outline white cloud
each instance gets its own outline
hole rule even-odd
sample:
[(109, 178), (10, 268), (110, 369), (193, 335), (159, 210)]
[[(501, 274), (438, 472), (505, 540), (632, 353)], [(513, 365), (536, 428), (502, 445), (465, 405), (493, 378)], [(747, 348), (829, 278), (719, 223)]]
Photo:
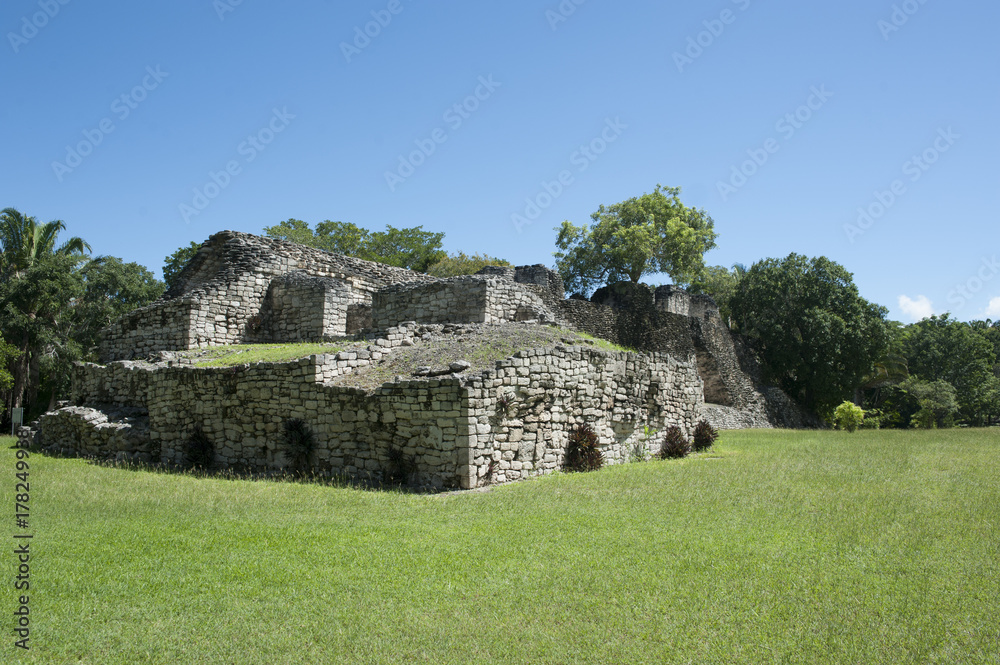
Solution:
[(991, 299), (987, 308), (984, 315), (987, 318), (996, 319), (1000, 318), (1000, 297), (996, 297)]
[(932, 302), (926, 296), (920, 295), (914, 300), (905, 295), (900, 295), (898, 301), (900, 309), (906, 314), (911, 317), (913, 321), (919, 321), (923, 319), (931, 317), (934, 313)]

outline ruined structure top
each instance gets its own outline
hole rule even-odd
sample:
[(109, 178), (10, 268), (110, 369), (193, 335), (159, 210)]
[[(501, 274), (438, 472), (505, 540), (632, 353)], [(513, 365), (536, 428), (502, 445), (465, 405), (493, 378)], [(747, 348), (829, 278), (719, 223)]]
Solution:
[(180, 274), (174, 286), (152, 305), (136, 311), (112, 325), (103, 336), (100, 352), (102, 362), (142, 357), (158, 351), (191, 349), (203, 346), (256, 342), (287, 342), (310, 341), (357, 332), (369, 321), (372, 293), (388, 285), (439, 281), (425, 274), (320, 250), (282, 240), (225, 230), (210, 237)]

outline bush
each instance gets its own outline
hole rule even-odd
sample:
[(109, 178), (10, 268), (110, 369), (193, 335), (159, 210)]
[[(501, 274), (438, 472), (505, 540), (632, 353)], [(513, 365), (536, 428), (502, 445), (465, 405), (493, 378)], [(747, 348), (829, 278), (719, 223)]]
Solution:
[(845, 401), (835, 408), (833, 419), (835, 428), (854, 433), (864, 422), (865, 413), (861, 408), (849, 401)]
[(717, 430), (710, 425), (706, 420), (701, 420), (696, 426), (693, 437), (693, 450), (699, 452), (710, 448), (717, 439), (719, 435)]
[(514, 394), (508, 392), (506, 393), (501, 393), (497, 399), (497, 410), (501, 417), (505, 417), (509, 415), (513, 409), (515, 400)]
[(387, 483), (401, 485), (409, 485), (414, 479), (418, 468), (415, 456), (407, 456), (402, 449), (394, 446), (390, 446), (387, 451), (387, 455), (389, 463), (387, 467), (384, 471), (383, 478)]
[(288, 452), (288, 460), (291, 466), (303, 469), (308, 467), (310, 457), (315, 447), (315, 436), (304, 421), (297, 418), (285, 420), (283, 426), (285, 447)]
[(570, 433), (567, 450), (563, 465), (565, 470), (577, 472), (584, 472), (600, 469), (603, 465), (604, 459), (599, 447), (599, 440), (597, 435), (589, 425), (580, 425)]
[(661, 459), (674, 459), (686, 457), (691, 451), (691, 445), (677, 426), (672, 426), (666, 430), (659, 454)]
[(211, 470), (214, 464), (214, 459), (215, 455), (214, 446), (211, 441), (201, 428), (200, 426), (196, 426), (189, 437), (186, 441), (184, 447), (184, 464), (189, 468), (200, 468), (206, 470)]
[(884, 415), (883, 415), (882, 411), (873, 409), (874, 410), (865, 410), (864, 420), (861, 425), (861, 429), (876, 430), (882, 429), (881, 428)]

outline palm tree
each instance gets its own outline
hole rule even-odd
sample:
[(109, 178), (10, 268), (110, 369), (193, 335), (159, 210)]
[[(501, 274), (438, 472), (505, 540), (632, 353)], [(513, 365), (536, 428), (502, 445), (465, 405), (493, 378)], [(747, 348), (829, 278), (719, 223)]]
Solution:
[[(91, 251), (90, 245), (76, 236), (56, 247), (58, 234), (65, 229), (64, 221), (56, 220), (41, 224), (34, 217), (28, 216), (13, 208), (5, 208), (0, 213), (0, 281), (27, 294), (32, 294), (31, 285), (18, 283), (25, 273), (49, 256), (75, 257), (82, 262), (85, 253)], [(11, 359), (10, 368), (14, 378), (14, 385), (9, 397), (9, 406), (20, 407), (26, 391), (37, 390), (37, 370), (43, 350), (38, 346), (39, 320), (42, 294), (35, 293), (16, 303), (11, 302), (7, 305), (14, 308), (12, 315), (32, 323), (20, 326), (20, 332), (11, 340), (19, 353)]]
[(85, 252), (91, 251), (91, 246), (79, 237), (71, 238), (56, 249), (55, 245), (58, 234), (66, 229), (62, 220), (54, 220), (40, 225), (36, 218), (25, 215), (13, 208), (5, 208), (0, 213), (0, 279), (4, 280), (16, 277), (29, 268), (40, 258), (52, 254), (62, 254), (67, 255), (78, 254), (82, 257)]
[(855, 404), (862, 405), (864, 391), (876, 390), (873, 401), (878, 407), (886, 399), (882, 389), (901, 383), (910, 377), (906, 358), (900, 355), (889, 353), (884, 355), (874, 362), (872, 371), (862, 379), (862, 384), (855, 390)]

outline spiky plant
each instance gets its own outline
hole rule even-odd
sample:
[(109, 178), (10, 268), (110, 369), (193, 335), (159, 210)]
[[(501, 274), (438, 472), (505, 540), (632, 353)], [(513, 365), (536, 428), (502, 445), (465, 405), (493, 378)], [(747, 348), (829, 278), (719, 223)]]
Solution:
[(604, 459), (599, 447), (599, 439), (597, 435), (589, 425), (580, 425), (570, 433), (566, 454), (563, 465), (565, 470), (582, 472), (600, 469), (603, 465)]
[(671, 426), (664, 432), (664, 439), (659, 452), (661, 459), (673, 459), (686, 457), (691, 451), (691, 445), (677, 426)]
[(300, 469), (308, 467), (309, 460), (316, 443), (315, 435), (304, 420), (296, 418), (286, 420), (283, 424), (284, 443), (291, 465)]
[(184, 445), (184, 465), (189, 468), (198, 468), (206, 470), (211, 470), (214, 464), (214, 460), (215, 452), (213, 443), (205, 433), (200, 426), (196, 426), (192, 431)]
[(719, 435), (717, 430), (710, 425), (706, 420), (701, 420), (696, 426), (693, 437), (693, 451), (699, 452), (710, 448), (717, 439)]

